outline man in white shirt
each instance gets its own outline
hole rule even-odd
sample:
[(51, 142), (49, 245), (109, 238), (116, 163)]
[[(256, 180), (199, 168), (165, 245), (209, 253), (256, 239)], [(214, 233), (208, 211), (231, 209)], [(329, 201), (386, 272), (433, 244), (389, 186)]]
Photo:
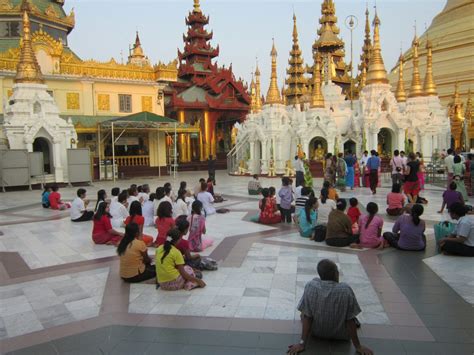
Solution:
[(73, 201), (71, 205), (70, 214), (72, 222), (81, 222), (88, 221), (92, 220), (94, 213), (93, 211), (88, 211), (86, 207), (89, 202), (86, 198), (86, 190), (82, 188), (77, 190), (77, 197)]
[(302, 159), (297, 156), (295, 156), (294, 167), (296, 175), (296, 187), (297, 187), (301, 186), (304, 182), (304, 165)]
[(390, 162), (390, 165), (392, 169), (392, 185), (398, 184), (402, 184), (402, 176), (404, 168), (403, 160), (400, 156), (400, 152), (398, 150), (394, 150), (394, 155)]
[(446, 238), (444, 238), (439, 241), (440, 249), (446, 254), (465, 256), (474, 256), (474, 216), (470, 215), (466, 215), (467, 209), (463, 203), (457, 202), (450, 207), (449, 213), (452, 219), (458, 221), (454, 233)]
[(362, 179), (362, 184), (364, 187), (368, 187), (366, 183), (366, 175), (370, 174), (369, 173), (367, 169), (366, 170), (368, 159), (369, 159), (368, 155), (368, 151), (364, 151), (362, 156), (359, 162), (360, 164), (361, 173)]
[(149, 198), (150, 189), (148, 184), (144, 184), (144, 185), (138, 187), (138, 200), (140, 200), (142, 204), (143, 204), (150, 199)]
[(448, 188), (449, 186), (453, 180), (454, 174), (454, 152), (451, 148), (447, 150), (448, 156), (444, 159), (445, 167), (446, 165), (447, 177), (447, 184)]

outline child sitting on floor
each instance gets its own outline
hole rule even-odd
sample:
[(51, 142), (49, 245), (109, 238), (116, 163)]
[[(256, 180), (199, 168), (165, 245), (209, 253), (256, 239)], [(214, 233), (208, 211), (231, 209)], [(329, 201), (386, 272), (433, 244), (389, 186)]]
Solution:
[(196, 252), (202, 251), (208, 247), (213, 246), (213, 240), (209, 238), (203, 238), (202, 235), (206, 233), (205, 218), (202, 214), (202, 210), (203, 206), (199, 200), (193, 201), (191, 216), (188, 217), (189, 224), (189, 233), (188, 240), (191, 251)]
[(359, 230), (358, 220), (361, 215), (361, 213), (358, 207), (358, 201), (356, 198), (352, 198), (349, 200), (350, 206), (350, 207), (347, 212), (347, 214), (351, 220), (352, 224), (352, 233), (354, 234), (358, 234)]
[(49, 197), (49, 196), (51, 192), (52, 191), (50, 186), (46, 185), (44, 186), (44, 190), (42, 194), (42, 204), (43, 208), (50, 208)]
[(61, 199), (61, 195), (58, 191), (59, 189), (58, 185), (54, 185), (51, 187), (52, 191), (48, 197), (50, 208), (54, 210), (64, 210), (69, 208), (72, 206), (68, 203), (64, 203)]
[(405, 198), (403, 194), (401, 192), (401, 186), (399, 183), (395, 183), (392, 187), (392, 191), (387, 195), (387, 204), (388, 206), (386, 210), (387, 214), (391, 216), (399, 216), (403, 213), (405, 202)]

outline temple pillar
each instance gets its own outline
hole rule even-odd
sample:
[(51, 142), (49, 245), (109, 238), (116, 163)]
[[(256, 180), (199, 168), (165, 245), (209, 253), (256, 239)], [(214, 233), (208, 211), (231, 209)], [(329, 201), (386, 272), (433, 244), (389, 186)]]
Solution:
[(60, 140), (57, 140), (53, 138), (53, 155), (54, 173), (56, 182), (64, 182), (64, 173), (63, 168), (61, 162), (61, 147)]
[(202, 160), (206, 160), (211, 154), (211, 136), (210, 127), (211, 123), (210, 121), (209, 112), (206, 110), (204, 113), (204, 135), (203, 139), (204, 147), (204, 157), (206, 157)]
[(261, 174), (268, 174), (269, 152), (269, 140), (267, 139), (263, 141), (262, 142), (262, 150), (261, 169)]
[(251, 174), (256, 174), (255, 170), (255, 141), (251, 141), (249, 142), (250, 146), (250, 154), (249, 161), (246, 163), (248, 164), (248, 168)]
[(404, 151), (405, 149), (405, 131), (404, 129), (400, 129), (398, 130), (397, 139), (397, 145), (396, 149), (401, 150), (399, 151)]
[(370, 150), (373, 150), (378, 151), (378, 131), (375, 131), (371, 132), (371, 139), (370, 146)]
[[(188, 149), (186, 135), (184, 134), (179, 134), (178, 149), (179, 153), (180, 161), (181, 162), (185, 163), (190, 161), (188, 153)], [(184, 124), (185, 122), (185, 114), (184, 110), (180, 110), (178, 113), (178, 117), (179, 123)]]
[(191, 137), (189, 133), (185, 135), (187, 151), (187, 160), (189, 163), (192, 159), (192, 152), (191, 141)]
[(421, 152), (425, 160), (430, 160), (432, 155), (433, 147), (432, 140), (433, 142), (433, 136), (429, 133), (427, 134), (420, 135), (420, 138)]
[(203, 129), (201, 126), (199, 134), (199, 151), (200, 161), (204, 161), (206, 160), (204, 142), (203, 133)]
[(284, 174), (285, 172), (285, 163), (286, 163), (283, 157), (281, 139), (279, 138), (278, 137), (274, 143), (274, 150), (276, 174)]

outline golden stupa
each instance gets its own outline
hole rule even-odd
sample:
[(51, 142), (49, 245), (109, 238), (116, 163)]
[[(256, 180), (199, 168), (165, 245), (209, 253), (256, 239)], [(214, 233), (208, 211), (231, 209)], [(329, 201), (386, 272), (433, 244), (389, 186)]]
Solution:
[[(419, 39), (419, 67), (421, 79), (425, 78), (427, 58), (427, 40), (431, 41), (432, 47), (433, 72), (437, 90), (442, 103), (446, 107), (452, 99), (456, 82), (459, 82), (459, 91), (462, 101), (466, 101), (469, 88), (474, 89), (474, 0), (448, 0), (443, 11), (434, 18), (430, 26)], [(413, 52), (413, 47), (403, 54), (404, 64), (405, 90), (409, 91), (411, 83), (413, 64), (412, 58)], [(396, 67), (390, 72), (389, 79), (394, 91), (397, 89), (398, 75), (398, 62)]]

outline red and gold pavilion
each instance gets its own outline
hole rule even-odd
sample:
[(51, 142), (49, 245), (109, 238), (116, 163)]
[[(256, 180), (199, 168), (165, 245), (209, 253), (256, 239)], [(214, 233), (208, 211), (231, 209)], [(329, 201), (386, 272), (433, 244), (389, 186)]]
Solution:
[(204, 15), (200, 8), (199, 0), (194, 0), (194, 7), (186, 19), (187, 34), (183, 35), (184, 45), (183, 53), (178, 49), (179, 66), (177, 82), (171, 84), (165, 92), (165, 110), (168, 117), (174, 118), (183, 123), (191, 124), (200, 128), (200, 133), (193, 135), (180, 135), (178, 143), (180, 163), (186, 163), (204, 161), (210, 155), (223, 159), (232, 148), (233, 142), (232, 134), (234, 124), (244, 120), (250, 108), (250, 97), (247, 92), (247, 87), (241, 80), (237, 80), (232, 71), (232, 65), (228, 68), (218, 66), (211, 61), (219, 55), (219, 47), (213, 48), (210, 43), (214, 32), (209, 32), (204, 28), (209, 22), (209, 18)]

